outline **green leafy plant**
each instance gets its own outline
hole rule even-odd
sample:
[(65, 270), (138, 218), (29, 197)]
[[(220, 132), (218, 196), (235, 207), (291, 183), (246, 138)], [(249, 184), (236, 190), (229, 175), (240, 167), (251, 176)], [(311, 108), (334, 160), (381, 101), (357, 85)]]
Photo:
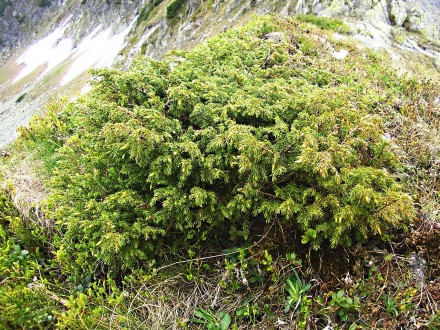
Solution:
[[(106, 319), (111, 319), (112, 324), (117, 324), (121, 327), (128, 327), (126, 312), (127, 301), (125, 300), (126, 296), (122, 293), (113, 280), (107, 279), (108, 280), (95, 282), (87, 288), (82, 288), (76, 292), (70, 295), (66, 302), (67, 310), (60, 314), (57, 321), (57, 329), (67, 329), (94, 328), (102, 326), (102, 321)], [(133, 317), (132, 321), (136, 321)], [(133, 324), (134, 328), (137, 325)]]
[(311, 284), (303, 282), (296, 271), (294, 271), (294, 278), (288, 278), (285, 288), (289, 295), (287, 298), (284, 310), (287, 314), (292, 308), (294, 312), (301, 304), (302, 300), (305, 296), (306, 292), (311, 288)]
[(286, 254), (287, 261), (288, 260), (295, 266), (301, 266), (302, 264), (302, 259), (298, 258), (297, 254), (293, 252)]
[(257, 318), (263, 315), (264, 315), (264, 311), (259, 307), (258, 303), (251, 303), (247, 301), (243, 306), (236, 311), (237, 320), (239, 321), (245, 319), (249, 320), (252, 324), (256, 324), (257, 320)]
[(393, 316), (398, 316), (399, 314), (399, 312), (397, 308), (396, 307), (394, 300), (389, 296), (388, 296), (385, 301), (385, 307), (388, 314), (388, 315)]
[(347, 296), (345, 296), (345, 291), (342, 289), (337, 292), (333, 292), (332, 294), (332, 298), (330, 302), (330, 306), (334, 306), (338, 307), (337, 312), (338, 316), (340, 317), (343, 322), (347, 321), (350, 312), (356, 311), (359, 306), (359, 298), (356, 296), (354, 300), (351, 298)]
[(231, 318), (229, 314), (224, 312), (215, 313), (215, 312), (211, 310), (207, 310), (203, 308), (200, 308), (193, 313), (198, 318), (193, 318), (191, 321), (195, 323), (204, 325), (207, 330), (227, 330), (231, 323)]

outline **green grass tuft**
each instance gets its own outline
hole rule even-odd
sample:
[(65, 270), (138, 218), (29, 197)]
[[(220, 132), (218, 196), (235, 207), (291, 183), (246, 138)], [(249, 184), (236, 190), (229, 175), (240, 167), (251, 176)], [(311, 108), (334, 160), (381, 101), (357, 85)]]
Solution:
[(321, 28), (322, 29), (328, 30), (336, 32), (347, 33), (350, 31), (350, 28), (341, 21), (341, 20), (313, 15), (299, 15), (295, 17), (300, 21), (313, 24)]

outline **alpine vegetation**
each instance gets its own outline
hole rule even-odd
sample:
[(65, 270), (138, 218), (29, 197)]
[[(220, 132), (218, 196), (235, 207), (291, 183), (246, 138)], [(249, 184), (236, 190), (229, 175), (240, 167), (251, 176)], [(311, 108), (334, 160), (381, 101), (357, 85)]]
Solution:
[[(84, 262), (93, 267), (93, 260), (114, 268), (131, 268), (140, 263), (150, 262), (162, 254), (177, 251), (185, 246), (202, 245), (207, 239), (225, 241), (232, 237), (251, 238), (253, 229), (265, 226), (277, 219), (288, 233), (299, 233), (303, 243), (310, 243), (313, 247), (346, 245), (386, 231), (388, 227), (402, 226), (415, 215), (410, 196), (404, 192), (393, 174), (399, 163), (384, 135), (384, 121), (379, 115), (381, 103), (389, 98), (370, 86), (374, 72), (354, 69), (354, 62), (374, 66), (374, 56), (363, 58), (354, 52), (346, 62), (337, 61), (316, 36), (304, 37), (296, 20), (272, 23), (265, 18), (241, 29), (226, 33), (203, 44), (190, 52), (173, 52), (162, 61), (140, 60), (127, 72), (108, 69), (96, 71), (93, 91), (62, 109), (56, 108), (43, 119), (37, 118), (22, 134), (22, 139), (31, 141), (39, 137), (58, 146), (54, 155), (57, 160), (51, 171), (50, 187), (52, 192), (48, 202), (47, 217), (58, 224), (62, 237), (58, 258), (67, 262)], [(266, 37), (283, 28), (279, 42)]]
[[(45, 116), (34, 118), (11, 149), (15, 153), (30, 151), (44, 166), (41, 174), (48, 194), (38, 214), (48, 225), (44, 228), (31, 220), (21, 224), (14, 210), (1, 219), (6, 262), (26, 263), (30, 268), (25, 278), (30, 279), (42, 266), (44, 280), (39, 294), (59, 307), (38, 314), (43, 323), (65, 328), (113, 326), (117, 324), (127, 328), (139, 327), (146, 322), (153, 328), (151, 317), (161, 312), (184, 328), (191, 322), (188, 315), (147, 309), (164, 303), (146, 304), (137, 300), (156, 297), (146, 289), (161, 269), (172, 269), (170, 265), (184, 265), (188, 254), (191, 260), (180, 288), (196, 283), (199, 292), (214, 280), (212, 302), (202, 305), (188, 303), (196, 312), (194, 322), (213, 329), (227, 329), (230, 324), (255, 324), (263, 319), (273, 325), (275, 313), (295, 315), (295, 326), (305, 328), (312, 318), (333, 311), (342, 323), (355, 321), (350, 316), (361, 309), (355, 289), (364, 290), (369, 284), (322, 295), (300, 270), (302, 262), (292, 250), (304, 252), (312, 266), (311, 254), (364, 244), (370, 240), (389, 241), (395, 234), (404, 232), (417, 217), (418, 190), (402, 175), (417, 161), (407, 139), (411, 120), (423, 114), (431, 116), (436, 93), (433, 83), (397, 76), (380, 55), (358, 49), (347, 41), (333, 40), (332, 34), (299, 20), (265, 16), (254, 20), (242, 28), (226, 32), (201, 44), (190, 51), (172, 51), (163, 60), (139, 59), (125, 72), (113, 69), (95, 70), (92, 91), (72, 102), (56, 102), (50, 105)], [(211, 262), (195, 270), (195, 255), (207, 260), (220, 252), (225, 259), (225, 273), (217, 278)], [(72, 294), (67, 301), (53, 293), (62, 285)], [(212, 309), (236, 300), (240, 303), (236, 310)], [(10, 209), (9, 195), (15, 195), (5, 184), (3, 203)], [(388, 295), (389, 314), (399, 317), (393, 301)], [(426, 152), (425, 169), (429, 167), (436, 155)], [(399, 126), (395, 120), (399, 115), (409, 119), (406, 126)], [(232, 297), (218, 302), (221, 292), (227, 292)], [(8, 311), (8, 321), (21, 311)], [(19, 287), (1, 287), (10, 294)], [(179, 298), (182, 291), (169, 289)], [(332, 55), (343, 50), (344, 58)], [(332, 27), (341, 22), (325, 22)], [(20, 242), (13, 246), (12, 236)], [(86, 301), (94, 302), (89, 310)]]

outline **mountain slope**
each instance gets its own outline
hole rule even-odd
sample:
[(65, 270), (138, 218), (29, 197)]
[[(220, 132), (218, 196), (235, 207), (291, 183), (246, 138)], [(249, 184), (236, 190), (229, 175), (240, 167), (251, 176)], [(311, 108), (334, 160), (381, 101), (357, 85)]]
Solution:
[(127, 70), (104, 69), (96, 71), (92, 91), (71, 102), (54, 102), (44, 117), (35, 117), (1, 162), (0, 201), (0, 324), (1, 328), (34, 327), (70, 329), (104, 328), (133, 329), (253, 329), (362, 328), (375, 329), (437, 327), (438, 321), (440, 236), (438, 159), (440, 153), (438, 83), (420, 78), (399, 76), (393, 69), (387, 56), (359, 48), (340, 36), (346, 29), (342, 22), (310, 16), (286, 19), (275, 16), (266, 16), (212, 38), (188, 51), (174, 51), (161, 60), (141, 59)]
[(414, 2), (357, 0), (349, 2), (331, 1), (203, 1), (192, 0), (183, 2), (172, 18), (167, 18), (167, 8), (173, 1), (102, 1), (98, 0), (76, 1), (30, 1), (19, 0), (15, 1), (3, 1), (3, 9), (0, 19), (2, 30), (2, 58), (5, 63), (0, 69), (0, 145), (4, 146), (16, 136), (14, 132), (18, 126), (26, 123), (32, 114), (43, 111), (44, 105), (49, 99), (64, 95), (74, 97), (77, 93), (88, 89), (86, 82), (90, 77), (86, 72), (90, 67), (113, 66), (127, 68), (133, 59), (140, 55), (161, 58), (166, 51), (174, 49), (189, 49), (206, 38), (246, 21), (256, 14), (273, 12), (285, 16), (311, 13), (319, 15), (343, 18), (350, 27), (352, 38), (374, 49), (387, 49), (392, 51), (396, 67), (417, 72), (423, 71), (435, 79), (439, 76), (439, 10), (435, 1)]

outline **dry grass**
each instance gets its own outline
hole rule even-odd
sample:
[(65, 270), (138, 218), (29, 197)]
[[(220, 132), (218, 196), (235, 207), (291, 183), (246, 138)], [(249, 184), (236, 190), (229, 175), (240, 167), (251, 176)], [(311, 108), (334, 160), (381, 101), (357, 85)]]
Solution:
[(157, 330), (162, 329), (177, 329), (179, 322), (189, 321), (198, 307), (217, 306), (222, 303), (222, 297), (220, 297), (219, 282), (217, 277), (212, 278), (200, 277), (197, 281), (189, 282), (182, 276), (177, 276), (149, 287), (145, 286), (138, 289), (128, 308), (127, 316), (132, 316), (136, 315), (142, 322), (138, 324), (129, 324), (129, 328), (134, 326), (137, 328), (141, 327), (147, 329)]
[(42, 166), (44, 166), (37, 161), (33, 160), (31, 156), (25, 156), (25, 158), (16, 161), (12, 161), (6, 168), (2, 169), (5, 179), (11, 183), (13, 188), (11, 192), (11, 197), (23, 221), (29, 223), (35, 223), (50, 232), (52, 225), (45, 217), (45, 215), (42, 209), (42, 204), (48, 195), (46, 190), (43, 185), (42, 178), (36, 174), (35, 169)]
[(424, 89), (416, 88), (411, 90), (413, 101), (396, 101), (394, 109), (384, 114), (387, 120), (387, 130), (390, 135), (393, 148), (400, 160), (406, 167), (400, 174), (402, 181), (414, 195), (419, 211), (419, 220), (423, 222), (422, 228), (431, 230), (440, 228), (440, 112), (439, 83), (427, 81)]
[[(201, 307), (224, 311), (232, 314), (239, 308), (243, 297), (228, 296), (221, 286), (229, 275), (229, 271), (224, 269), (208, 276), (198, 275), (196, 280), (189, 281), (183, 273), (177, 275), (155, 283), (147, 282), (140, 286), (138, 282), (130, 283), (125, 287), (124, 291), (127, 296), (131, 297), (125, 307), (116, 305), (112, 308), (103, 306), (109, 312), (109, 316), (101, 319), (100, 326), (105, 329), (146, 329), (151, 330), (182, 329), (182, 324), (187, 324), (194, 316), (194, 311)], [(127, 321), (122, 324), (118, 323), (122, 318)], [(123, 315), (120, 310), (126, 311)]]

